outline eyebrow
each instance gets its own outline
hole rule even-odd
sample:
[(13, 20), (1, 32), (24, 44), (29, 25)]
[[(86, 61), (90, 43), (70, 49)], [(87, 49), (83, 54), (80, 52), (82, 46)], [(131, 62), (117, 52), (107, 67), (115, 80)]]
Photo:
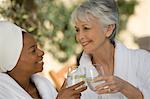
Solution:
[[(89, 26), (91, 25), (85, 24), (81, 25), (84, 26)], [(75, 28), (78, 28), (76, 25)]]
[(31, 49), (37, 46), (35, 44), (31, 46), (27, 49)]
[(86, 23), (81, 26), (86, 26), (84, 25), (89, 26), (91, 25)]
[(76, 25), (75, 28), (77, 28)]

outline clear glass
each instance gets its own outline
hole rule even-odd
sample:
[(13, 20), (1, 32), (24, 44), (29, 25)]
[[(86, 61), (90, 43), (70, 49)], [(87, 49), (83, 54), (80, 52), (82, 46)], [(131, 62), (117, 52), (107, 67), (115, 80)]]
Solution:
[[(91, 90), (95, 92), (97, 90), (95, 88), (96, 86), (101, 84), (105, 82), (105, 81), (94, 82), (93, 80), (97, 77), (99, 76), (103, 76), (104, 75), (104, 71), (102, 65), (98, 64), (93, 64), (93, 67), (92, 65), (87, 68), (89, 69), (86, 69), (86, 79), (88, 86)], [(99, 94), (98, 99), (102, 99), (101, 94), (100, 96)], [(97, 68), (97, 69), (95, 68), (96, 66)], [(98, 69), (98, 71), (96, 70)]]
[(86, 75), (85, 68), (81, 67), (83, 68), (77, 67), (79, 68), (70, 67), (68, 71), (67, 78), (67, 87), (71, 86), (82, 81), (85, 81), (86, 77)]

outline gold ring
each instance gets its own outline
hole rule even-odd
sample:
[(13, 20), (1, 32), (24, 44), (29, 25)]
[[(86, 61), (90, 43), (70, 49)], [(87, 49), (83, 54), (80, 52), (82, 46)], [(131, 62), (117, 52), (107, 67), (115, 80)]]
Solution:
[(105, 87), (102, 88), (104, 89), (109, 89), (109, 86), (105, 86)]
[(110, 93), (112, 90), (109, 88), (106, 90)]

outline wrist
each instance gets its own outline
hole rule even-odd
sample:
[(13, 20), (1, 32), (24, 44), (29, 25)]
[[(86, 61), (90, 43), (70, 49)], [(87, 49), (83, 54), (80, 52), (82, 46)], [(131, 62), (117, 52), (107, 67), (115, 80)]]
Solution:
[(130, 84), (131, 83), (126, 82), (125, 86), (121, 91), (121, 93), (125, 95), (128, 99), (144, 99), (143, 96), (142, 92), (137, 88)]
[(59, 95), (57, 95), (56, 99), (61, 99)]

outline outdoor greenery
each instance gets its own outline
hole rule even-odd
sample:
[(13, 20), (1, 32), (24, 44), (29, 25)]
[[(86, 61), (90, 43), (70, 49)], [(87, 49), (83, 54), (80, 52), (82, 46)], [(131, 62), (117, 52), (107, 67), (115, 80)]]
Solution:
[[(0, 15), (4, 17), (5, 19), (13, 21), (15, 23), (25, 29), (29, 32), (33, 34), (38, 41), (40, 46), (45, 50), (50, 52), (57, 59), (61, 62), (65, 62), (72, 55), (76, 55), (78, 54), (76, 50), (77, 48), (77, 44), (75, 38), (75, 32), (74, 30), (69, 23), (71, 13), (78, 3), (82, 1), (83, 0), (79, 0), (79, 2), (75, 3), (73, 2), (71, 6), (67, 6), (60, 0), (11, 0), (11, 5), (6, 9), (7, 8), (0, 7)], [(120, 26), (120, 30), (124, 29), (126, 28), (126, 24), (130, 15), (134, 14), (134, 9), (137, 2), (136, 0), (117, 0), (117, 1), (119, 8), (121, 24)], [(73, 0), (67, 0), (70, 2)]]

